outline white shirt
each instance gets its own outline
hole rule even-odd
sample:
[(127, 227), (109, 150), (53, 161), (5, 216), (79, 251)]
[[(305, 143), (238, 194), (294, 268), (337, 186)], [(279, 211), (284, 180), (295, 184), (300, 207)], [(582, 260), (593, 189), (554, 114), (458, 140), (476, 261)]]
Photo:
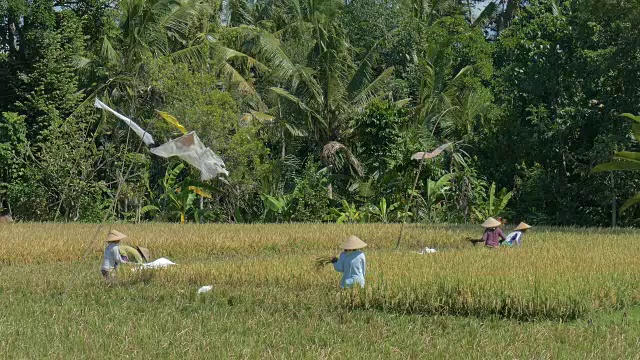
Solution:
[(103, 258), (103, 262), (101, 270), (109, 271), (116, 268), (119, 264), (123, 263), (123, 259), (121, 257), (119, 250), (119, 244), (115, 242), (109, 242), (105, 250)]
[(521, 244), (522, 232), (520, 231), (515, 231), (507, 235), (505, 242), (507, 242), (511, 244), (512, 245), (516, 245), (520, 246)]

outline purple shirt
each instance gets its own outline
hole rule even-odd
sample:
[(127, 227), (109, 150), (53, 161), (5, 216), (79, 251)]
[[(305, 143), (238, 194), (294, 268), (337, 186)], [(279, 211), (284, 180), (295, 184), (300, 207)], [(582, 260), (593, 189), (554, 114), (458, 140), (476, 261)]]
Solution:
[(499, 240), (499, 238), (506, 239), (501, 229), (500, 228), (496, 228), (494, 229), (486, 229), (482, 237), (482, 239), (485, 243), (486, 246), (497, 247), (500, 245)]

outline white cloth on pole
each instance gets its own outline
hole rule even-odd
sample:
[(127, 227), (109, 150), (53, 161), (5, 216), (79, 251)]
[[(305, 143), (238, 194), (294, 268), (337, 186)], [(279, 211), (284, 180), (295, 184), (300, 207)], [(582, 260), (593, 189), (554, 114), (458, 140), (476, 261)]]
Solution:
[(153, 145), (154, 141), (151, 135), (131, 120), (123, 115), (115, 111), (105, 104), (96, 98), (94, 104), (95, 108), (101, 108), (110, 112), (123, 121), (141, 138), (146, 145)]
[[(202, 143), (195, 132), (191, 132), (157, 147), (150, 149), (150, 152), (158, 156), (166, 158), (173, 156), (177, 156), (191, 165), (199, 169), (201, 173), (201, 180), (209, 180), (215, 178), (220, 174), (227, 176), (229, 174), (222, 159)], [(118, 113), (96, 98), (94, 104), (95, 108), (100, 108), (110, 112), (123, 121), (140, 137), (146, 145), (154, 145), (154, 141), (152, 136), (134, 122), (121, 114)]]
[(201, 180), (210, 180), (221, 174), (228, 176), (228, 172), (225, 168), (223, 160), (201, 142), (196, 133), (192, 131), (187, 134), (154, 148), (150, 149), (150, 152), (158, 156), (167, 158), (173, 156), (177, 156), (193, 166), (199, 169), (201, 173)]

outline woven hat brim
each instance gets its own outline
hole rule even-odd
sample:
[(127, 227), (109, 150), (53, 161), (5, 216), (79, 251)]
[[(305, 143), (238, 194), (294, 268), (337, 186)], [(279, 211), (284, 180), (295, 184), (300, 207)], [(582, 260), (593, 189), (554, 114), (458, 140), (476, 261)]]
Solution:
[(350, 237), (344, 241), (341, 247), (345, 250), (354, 250), (361, 249), (367, 247), (367, 244), (357, 237), (356, 236), (352, 236)]
[(481, 226), (485, 228), (493, 228), (501, 226), (502, 224), (501, 222), (493, 218), (489, 218), (482, 223)]
[(105, 241), (106, 242), (110, 242), (119, 241), (128, 237), (124, 234), (116, 231), (111, 231), (113, 232), (110, 232)]

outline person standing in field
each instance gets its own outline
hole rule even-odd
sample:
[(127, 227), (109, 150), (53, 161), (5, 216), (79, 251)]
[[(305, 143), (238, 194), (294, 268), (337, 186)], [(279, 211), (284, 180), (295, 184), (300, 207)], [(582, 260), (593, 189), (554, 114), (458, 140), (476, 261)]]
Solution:
[(343, 242), (341, 246), (344, 250), (339, 257), (334, 257), (331, 261), (336, 271), (343, 273), (340, 284), (341, 288), (351, 288), (357, 284), (361, 287), (364, 287), (365, 283), (366, 263), (365, 254), (361, 249), (365, 248), (367, 244), (357, 237), (352, 235)]
[(521, 242), (523, 234), (529, 229), (531, 228), (531, 226), (523, 222), (521, 222), (514, 230), (513, 232), (508, 235), (507, 236), (505, 241), (500, 244), (502, 245), (509, 246), (518, 245), (516, 246), (521, 246)]
[(119, 265), (125, 263), (121, 256), (119, 246), (120, 248), (120, 241), (126, 238), (126, 235), (115, 230), (111, 230), (107, 237), (105, 241), (107, 245), (104, 252), (103, 259), (103, 263), (101, 267), (101, 273), (107, 280), (111, 278), (112, 272), (116, 270)]
[(500, 239), (503, 241), (507, 239), (500, 228), (502, 224), (501, 222), (491, 217), (482, 223), (482, 225), (485, 229), (481, 240), (485, 242), (485, 247), (493, 249), (499, 247), (501, 242)]

